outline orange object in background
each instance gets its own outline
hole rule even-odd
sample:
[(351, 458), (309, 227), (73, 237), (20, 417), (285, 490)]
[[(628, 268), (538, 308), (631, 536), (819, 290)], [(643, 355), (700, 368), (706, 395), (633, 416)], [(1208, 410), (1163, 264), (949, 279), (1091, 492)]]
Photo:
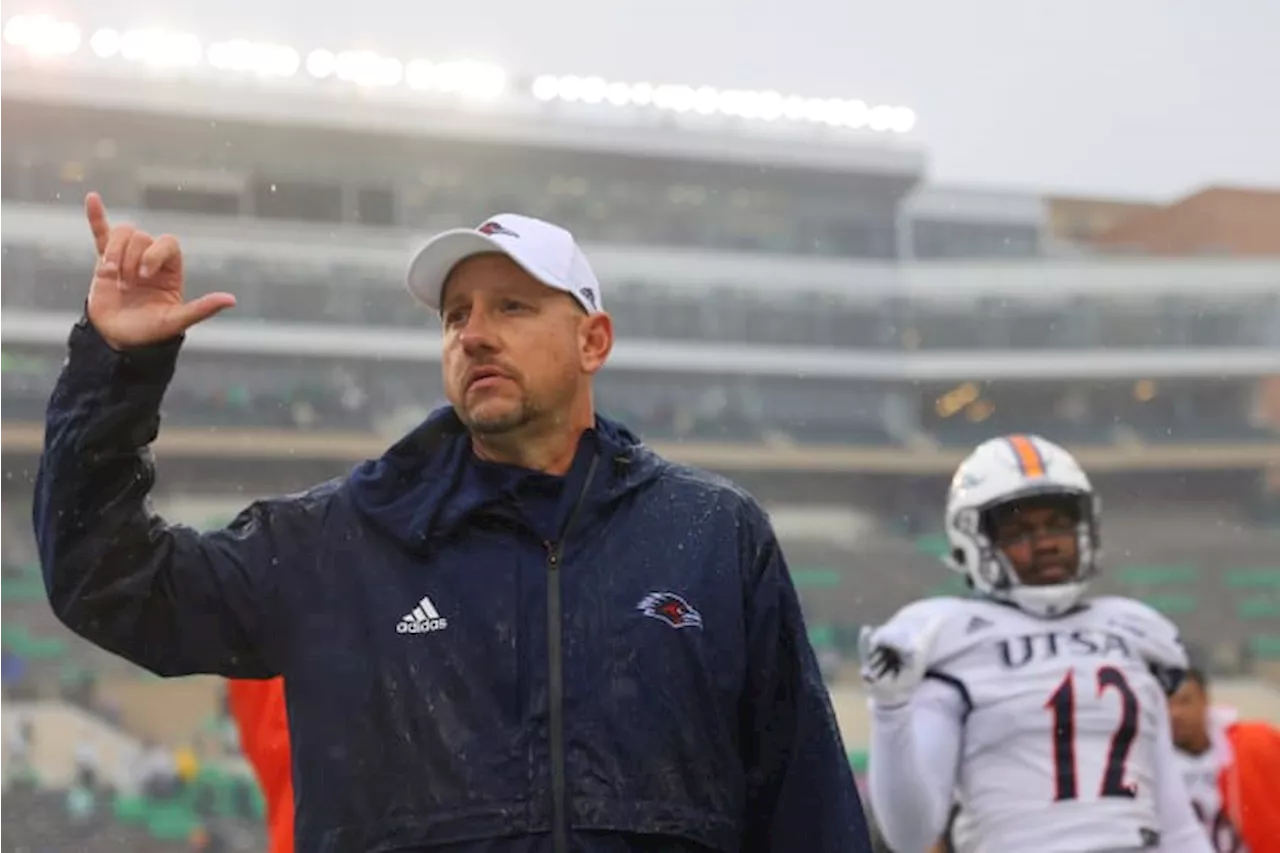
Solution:
[(1220, 790), (1227, 814), (1251, 853), (1280, 853), (1280, 809), (1276, 808), (1277, 793), (1280, 789), (1280, 730), (1262, 722), (1238, 722), (1226, 729), (1233, 755), (1232, 763), (1220, 776)]
[(268, 680), (228, 680), (228, 705), (239, 731), (241, 749), (257, 775), (265, 800), (270, 844), (268, 853), (294, 853), (294, 798), (291, 776), (291, 758), (283, 678)]

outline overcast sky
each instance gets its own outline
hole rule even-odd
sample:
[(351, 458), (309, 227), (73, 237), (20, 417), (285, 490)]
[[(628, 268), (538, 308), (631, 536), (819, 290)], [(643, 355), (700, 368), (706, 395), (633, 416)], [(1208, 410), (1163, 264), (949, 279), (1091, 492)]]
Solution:
[(239, 35), (289, 42), (301, 49), (370, 47), (407, 57), (492, 59), (515, 71), (596, 74), (612, 79), (777, 89), (801, 95), (853, 97), (912, 106), (921, 118), (913, 139), (929, 153), (931, 177), (944, 183), (1162, 198), (1173, 197), (1210, 183), (1280, 185), (1280, 1), (1264, 0), (889, 0), (874, 4), (858, 0), (411, 0), (223, 0), (190, 5), (167, 0), (9, 0), (4, 12), (48, 10), (97, 26), (163, 25), (190, 29), (208, 40)]

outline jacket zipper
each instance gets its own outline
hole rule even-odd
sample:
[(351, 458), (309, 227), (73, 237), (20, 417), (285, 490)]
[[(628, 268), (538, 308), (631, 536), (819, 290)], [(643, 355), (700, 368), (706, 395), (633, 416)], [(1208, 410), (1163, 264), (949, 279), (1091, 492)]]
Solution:
[(584, 504), (599, 461), (599, 454), (592, 458), (582, 489), (557, 542), (544, 542), (548, 552), (547, 619), (547, 634), (549, 677), (549, 745), (551, 766), (553, 811), (552, 837), (554, 853), (568, 853), (568, 822), (566, 797), (564, 727), (563, 643), (561, 569), (565, 540)]

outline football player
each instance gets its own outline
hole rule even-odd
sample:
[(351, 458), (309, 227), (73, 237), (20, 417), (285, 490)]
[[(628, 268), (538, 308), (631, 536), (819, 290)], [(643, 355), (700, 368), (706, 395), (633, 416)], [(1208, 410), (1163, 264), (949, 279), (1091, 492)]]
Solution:
[(1231, 747), (1226, 735), (1227, 728), (1236, 718), (1231, 708), (1210, 707), (1205, 679), (1197, 669), (1189, 669), (1178, 690), (1169, 698), (1171, 729), (1185, 783), (1197, 816), (1208, 833), (1212, 845), (1218, 853), (1245, 853), (1237, 831), (1231, 821), (1220, 794), (1219, 778), (1232, 761)]
[(1280, 849), (1280, 821), (1275, 803), (1280, 784), (1280, 731), (1261, 721), (1238, 721), (1234, 709), (1211, 705), (1207, 679), (1198, 669), (1190, 669), (1169, 703), (1173, 739), (1194, 809), (1217, 853), (1246, 853)]
[(965, 598), (931, 598), (908, 605), (883, 626), (862, 630), (862, 674), (874, 706), (868, 792), (888, 843), (898, 853), (924, 853), (939, 839), (953, 803), (959, 808), (950, 838), (958, 852), (1031, 851), (1042, 853), (1145, 850), (1172, 853), (1213, 853), (1194, 813), (1174, 755), (1166, 698), (1188, 663), (1174, 626), (1147, 606), (1124, 598), (1085, 598), (1085, 591), (1100, 567), (1098, 501), (1087, 476), (1070, 453), (1040, 437), (1015, 435), (983, 442), (960, 466), (951, 482), (945, 518), (952, 567), (966, 575), (975, 595)]

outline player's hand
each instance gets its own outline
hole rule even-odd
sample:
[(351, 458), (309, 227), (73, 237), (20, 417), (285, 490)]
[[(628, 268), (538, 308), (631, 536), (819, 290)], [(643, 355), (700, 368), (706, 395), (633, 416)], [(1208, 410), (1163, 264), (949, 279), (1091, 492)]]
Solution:
[(885, 626), (876, 627), (868, 626), (860, 629), (859, 644), (862, 678), (875, 703), (881, 707), (896, 707), (906, 704), (924, 678), (935, 639), (944, 621), (940, 618), (924, 625), (912, 625), (896, 620)]
[(213, 293), (185, 302), (182, 253), (176, 238), (167, 234), (156, 238), (130, 225), (110, 226), (103, 202), (97, 192), (86, 196), (85, 208), (98, 256), (87, 304), (88, 317), (98, 332), (113, 349), (121, 350), (159, 343), (176, 337), (192, 326), (235, 304), (235, 297), (228, 293)]

